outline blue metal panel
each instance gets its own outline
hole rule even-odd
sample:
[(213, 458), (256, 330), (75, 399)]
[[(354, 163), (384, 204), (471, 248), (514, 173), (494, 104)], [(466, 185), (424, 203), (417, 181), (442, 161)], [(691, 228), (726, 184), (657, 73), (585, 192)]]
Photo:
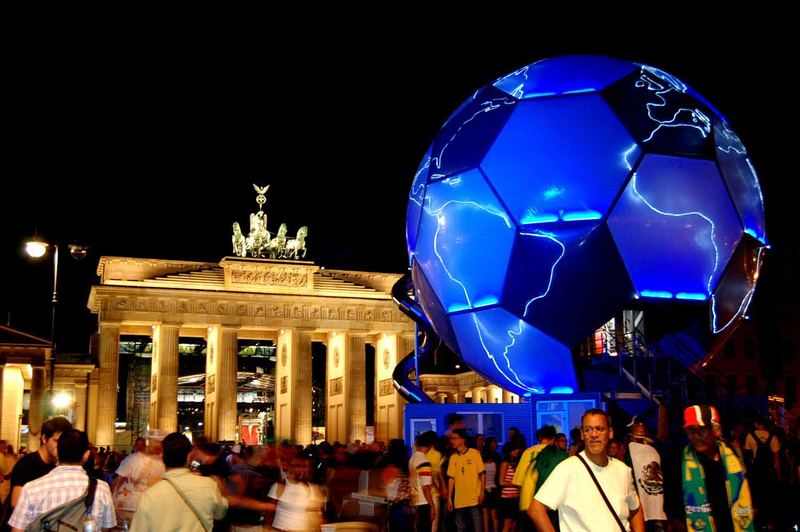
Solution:
[(518, 394), (546, 393), (557, 387), (578, 388), (569, 348), (501, 308), (451, 315), (451, 322), (459, 340), (459, 345), (473, 355), (468, 362), (471, 368), (491, 381)]
[(689, 94), (689, 87), (676, 77), (659, 69), (643, 65), (640, 69), (606, 89), (603, 93), (611, 107), (639, 144), (644, 151), (710, 157), (714, 156), (712, 129), (715, 122), (721, 120), (713, 110)]
[(599, 220), (604, 217), (621, 189), (638, 157), (639, 150), (629, 133), (622, 126), (598, 94), (521, 102), (482, 162), (481, 167), (517, 222), (522, 225), (544, 225), (558, 221)]
[(430, 284), (436, 288), (436, 294), (447, 312), (454, 312), (496, 304), (503, 289), (503, 280), (516, 228), (479, 171), (473, 171), (429, 184), (418, 237), (418, 247), (415, 257)]
[(672, 298), (680, 295), (682, 299), (700, 298), (707, 299), (711, 294), (742, 233), (741, 225), (715, 164), (709, 161), (647, 154), (608, 220), (609, 226), (636, 289), (642, 297)]
[(535, 62), (505, 76), (495, 82), (494, 86), (517, 98), (526, 99), (568, 94), (578, 94), (600, 90), (620, 79), (637, 69), (637, 64), (601, 56), (583, 55), (570, 55)]
[(515, 107), (517, 100), (490, 86), (481, 90), (455, 112), (437, 135), (432, 145), (432, 155), (430, 179), (435, 180), (476, 168)]
[(742, 221), (746, 232), (764, 244), (767, 244), (763, 198), (756, 172), (744, 146), (734, 131), (726, 124), (717, 124), (714, 129), (715, 140), (717, 148), (717, 156), (722, 173)]
[(406, 227), (406, 235), (409, 254), (411, 256), (416, 248), (416, 241), (419, 225), (426, 189), (425, 185), (430, 171), (431, 155), (431, 150), (429, 149), (420, 164), (415, 175), (409, 194), (409, 199), (407, 208)]
[(718, 333), (735, 324), (737, 320), (745, 316), (752, 299), (761, 266), (764, 249), (763, 245), (753, 238), (746, 236), (742, 240), (732, 258), (712, 298), (711, 305), (711, 319), (713, 332)]
[[(583, 223), (551, 224), (545, 228), (520, 231), (515, 243), (508, 271), (502, 302), (503, 307), (568, 346), (575, 345), (587, 337), (587, 332), (598, 328), (631, 298), (633, 287), (606, 224), (595, 225), (589, 222)], [(564, 303), (580, 301), (580, 312), (572, 312), (567, 319), (564, 315)]]

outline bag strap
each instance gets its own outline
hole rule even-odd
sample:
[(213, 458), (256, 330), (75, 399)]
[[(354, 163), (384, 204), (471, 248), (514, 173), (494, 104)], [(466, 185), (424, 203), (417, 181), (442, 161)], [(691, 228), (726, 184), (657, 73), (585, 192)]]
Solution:
[(180, 496), (192, 511), (200, 523), (201, 527), (207, 532), (209, 532), (210, 529), (206, 527), (205, 523), (199, 513), (194, 506), (184, 494), (170, 478), (164, 478), (175, 490)]
[(606, 505), (609, 510), (613, 516), (620, 528), (622, 532), (627, 532), (623, 524), (607, 497), (595, 476), (590, 466), (580, 454), (575, 454), (578, 458), (583, 464), (594, 482)]

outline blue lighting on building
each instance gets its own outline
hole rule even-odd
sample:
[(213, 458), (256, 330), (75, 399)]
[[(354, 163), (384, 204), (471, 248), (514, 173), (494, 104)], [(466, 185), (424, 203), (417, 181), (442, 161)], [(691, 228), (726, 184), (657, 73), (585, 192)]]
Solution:
[(566, 222), (575, 221), (579, 221), (598, 220), (602, 218), (602, 214), (600, 212), (589, 210), (581, 211), (565, 213), (561, 217), (561, 219)]
[(708, 295), (701, 293), (692, 293), (680, 292), (674, 295), (676, 299), (691, 300), (700, 301), (704, 301), (708, 299)]
[(671, 292), (652, 290), (642, 290), (638, 293), (643, 297), (668, 299), (670, 299), (674, 296)]

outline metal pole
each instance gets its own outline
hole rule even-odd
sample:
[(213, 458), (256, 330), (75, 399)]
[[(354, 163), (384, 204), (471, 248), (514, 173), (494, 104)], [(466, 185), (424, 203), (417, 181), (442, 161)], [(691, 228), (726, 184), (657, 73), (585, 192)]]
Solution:
[(419, 341), (418, 336), (419, 332), (418, 328), (418, 324), (414, 321), (414, 336), (415, 340), (414, 347), (415, 357), (414, 355), (415, 371), (415, 375), (416, 387), (420, 388), (419, 360)]
[(56, 339), (55, 335), (56, 329), (56, 313), (58, 301), (57, 289), (58, 275), (59, 252), (59, 248), (57, 244), (54, 245), (53, 266), (53, 281), (52, 304), (51, 329), (51, 349), (50, 370), (49, 389), (51, 397), (54, 390), (55, 358), (56, 354)]

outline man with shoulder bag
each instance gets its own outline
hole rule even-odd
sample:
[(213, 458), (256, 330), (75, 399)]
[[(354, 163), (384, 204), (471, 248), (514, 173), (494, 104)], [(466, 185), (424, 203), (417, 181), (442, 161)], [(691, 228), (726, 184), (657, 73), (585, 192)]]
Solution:
[(599, 409), (590, 409), (584, 413), (581, 423), (581, 436), (585, 444), (584, 451), (559, 463), (538, 491), (527, 511), (539, 531), (550, 532), (555, 530), (548, 517), (547, 509), (558, 511), (561, 532), (613, 530), (644, 532), (644, 521), (638, 497), (633, 484), (631, 469), (622, 462), (609, 456), (607, 452), (609, 440), (614, 437), (608, 413)]

